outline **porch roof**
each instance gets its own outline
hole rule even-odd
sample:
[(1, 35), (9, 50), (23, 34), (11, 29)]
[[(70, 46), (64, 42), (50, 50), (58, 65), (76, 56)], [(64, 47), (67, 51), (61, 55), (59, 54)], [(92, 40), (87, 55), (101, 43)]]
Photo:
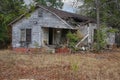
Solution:
[(50, 28), (63, 29), (70, 29), (77, 30), (77, 28), (70, 26), (72, 27), (62, 26), (42, 26), (42, 28)]

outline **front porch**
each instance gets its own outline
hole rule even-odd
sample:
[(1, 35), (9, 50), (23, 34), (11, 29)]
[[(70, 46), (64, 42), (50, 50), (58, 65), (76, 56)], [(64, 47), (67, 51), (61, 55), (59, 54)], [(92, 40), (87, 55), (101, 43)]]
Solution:
[(43, 33), (41, 34), (43, 35), (42, 38), (42, 47), (48, 46), (49, 47), (56, 47), (60, 46), (68, 44), (67, 43), (67, 37), (66, 36), (69, 31), (72, 31), (70, 29), (66, 29), (52, 28), (42, 28)]

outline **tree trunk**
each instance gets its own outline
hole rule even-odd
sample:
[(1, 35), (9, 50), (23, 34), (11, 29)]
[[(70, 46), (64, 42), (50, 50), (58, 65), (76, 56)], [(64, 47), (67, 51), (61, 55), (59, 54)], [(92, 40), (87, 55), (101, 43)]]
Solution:
[(96, 49), (98, 51), (100, 51), (100, 39), (99, 41), (100, 37), (100, 31), (99, 33), (100, 29), (100, 17), (99, 4), (99, 0), (96, 0), (96, 13), (97, 25), (97, 37), (96, 35), (97, 39), (96, 38), (97, 42)]
[(96, 0), (96, 10), (97, 22), (97, 27), (99, 30), (100, 26), (100, 18), (99, 13), (100, 15), (99, 11), (100, 13), (99, 8), (99, 0)]

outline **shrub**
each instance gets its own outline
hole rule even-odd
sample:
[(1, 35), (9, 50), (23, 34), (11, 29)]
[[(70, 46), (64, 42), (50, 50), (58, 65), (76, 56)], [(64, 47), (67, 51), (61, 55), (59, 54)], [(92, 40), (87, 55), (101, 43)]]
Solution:
[(79, 39), (77, 35), (75, 34), (77, 33), (71, 33), (70, 30), (67, 34), (68, 43), (68, 47), (72, 49), (72, 51), (75, 51), (75, 46)]

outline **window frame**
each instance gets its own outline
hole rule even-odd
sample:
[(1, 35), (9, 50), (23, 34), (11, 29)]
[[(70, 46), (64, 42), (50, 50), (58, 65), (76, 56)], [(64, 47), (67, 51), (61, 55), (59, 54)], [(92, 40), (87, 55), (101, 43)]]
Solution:
[[(30, 44), (32, 41), (32, 29), (30, 28), (23, 28), (25, 29), (20, 29), (20, 43), (23, 44)], [(30, 35), (30, 40), (28, 39), (27, 41), (27, 35)], [(27, 30), (30, 30), (30, 34), (27, 34)], [(22, 31), (23, 31), (23, 32), (22, 33)]]

